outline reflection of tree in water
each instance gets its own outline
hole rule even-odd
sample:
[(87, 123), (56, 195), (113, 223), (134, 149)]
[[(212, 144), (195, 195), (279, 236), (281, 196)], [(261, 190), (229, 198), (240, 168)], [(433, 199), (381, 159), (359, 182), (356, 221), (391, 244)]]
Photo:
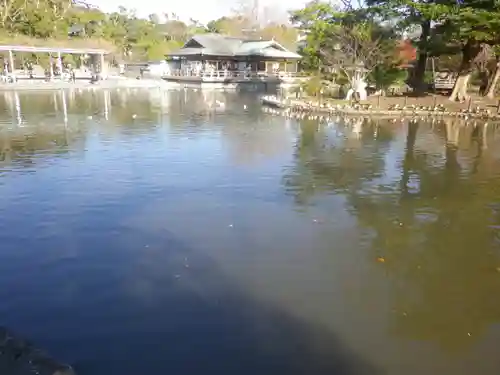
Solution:
[(380, 127), (377, 123), (365, 122), (358, 133), (353, 133), (352, 129), (357, 130), (359, 123), (341, 123), (335, 129), (337, 133), (333, 134), (332, 128), (320, 128), (316, 121), (307, 121), (302, 124), (302, 132), (296, 147), (295, 157), (297, 162), (284, 178), (284, 183), (287, 190), (296, 197), (298, 203), (304, 204), (311, 197), (318, 193), (332, 190), (343, 193), (361, 188), (364, 183), (382, 176), (385, 164), (383, 157), (393, 136), (389, 127)]
[[(460, 136), (469, 139), (466, 149), (462, 151), (457, 145), (463, 146), (456, 135), (451, 136), (450, 130), (457, 131), (453, 125), (443, 124), (443, 162), (435, 163), (436, 158), (426, 153), (425, 145), (415, 146), (419, 138), (417, 132), (427, 130), (424, 125), (413, 123), (408, 126), (406, 149), (398, 167), (401, 173), (400, 177), (383, 184), (372, 178), (377, 174), (384, 174), (384, 165), (372, 162), (382, 159), (388, 148), (367, 144), (362, 146), (374, 154), (369, 168), (362, 169), (351, 166), (366, 164), (360, 151), (353, 152), (343, 144), (325, 149), (321, 142), (314, 141), (312, 134), (305, 131), (297, 148), (297, 166), (292, 177), (287, 179), (287, 189), (297, 195), (299, 202), (319, 191), (329, 189), (345, 194), (349, 205), (361, 226), (373, 232), (373, 238), (369, 256), (374, 259), (381, 256), (385, 261), (379, 264), (387, 273), (393, 293), (394, 309), (393, 333), (415, 340), (435, 341), (452, 352), (468, 346), (485, 333), (489, 326), (500, 320), (500, 302), (497, 297), (500, 287), (498, 231), (499, 219), (499, 158), (492, 153), (493, 147), (484, 150), (484, 134), (481, 127), (464, 130)], [(307, 188), (312, 184), (318, 186), (313, 190)], [(324, 161), (325, 154), (329, 156), (328, 161)]]
[[(6, 92), (0, 98), (0, 111), (4, 113), (0, 122), (6, 124), (0, 127), (2, 147), (1, 159), (8, 162), (15, 160), (30, 164), (29, 160), (41, 160), (40, 152), (46, 156), (55, 155), (54, 151), (58, 146), (61, 152), (66, 152), (78, 138), (83, 144), (90, 128), (96, 129), (101, 140), (116, 140), (121, 138), (139, 137), (153, 134), (160, 127), (166, 126), (171, 136), (189, 137), (206, 136), (206, 131), (222, 136), (228, 143), (230, 155), (238, 159), (248, 159), (260, 155), (272, 155), (288, 142), (283, 133), (282, 118), (264, 118), (259, 102), (255, 100), (255, 95), (235, 94), (218, 91), (194, 90), (181, 90), (169, 91), (153, 89), (148, 90), (136, 89), (104, 90), (96, 89), (22, 93)], [(16, 121), (16, 100), (20, 105), (24, 125), (13, 132), (7, 129)], [(64, 95), (68, 117), (67, 124), (62, 118)], [(216, 103), (223, 103), (222, 108)]]
[(231, 121), (228, 125), (221, 128), (223, 139), (227, 144), (231, 159), (240, 164), (252, 164), (261, 160), (268, 160), (273, 157), (284, 154), (289, 153), (290, 137), (291, 132), (287, 128), (285, 120), (279, 117), (267, 117), (261, 118), (255, 117), (246, 117)]
[(7, 131), (9, 130), (0, 131), (0, 168), (4, 169), (13, 163), (18, 166), (31, 167), (35, 164), (45, 159), (55, 157), (63, 157), (68, 155), (70, 151), (80, 150), (83, 151), (85, 147), (85, 138), (80, 134), (73, 134), (69, 133), (63, 128), (51, 128), (43, 127), (34, 132)]

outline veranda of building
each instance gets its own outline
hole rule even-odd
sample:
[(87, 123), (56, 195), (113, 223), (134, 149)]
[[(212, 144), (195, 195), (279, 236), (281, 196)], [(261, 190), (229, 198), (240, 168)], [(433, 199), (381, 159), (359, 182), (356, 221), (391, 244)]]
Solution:
[[(6, 74), (15, 75), (15, 68), (14, 57), (16, 53), (48, 54), (50, 58), (51, 62), (54, 62), (61, 72), (63, 67), (62, 54), (69, 54), (88, 58), (92, 74), (99, 74), (103, 79), (106, 75), (107, 65), (104, 60), (104, 56), (108, 54), (108, 51), (100, 49), (76, 48), (43, 47), (12, 45), (0, 45), (0, 55), (4, 55), (3, 57), (4, 61), (8, 61), (8, 72), (3, 72)], [(49, 64), (49, 74), (50, 78), (54, 78), (53, 63)]]
[(200, 34), (192, 37), (182, 48), (167, 55), (170, 60), (170, 71), (168, 75), (174, 76), (201, 77), (206, 79), (223, 78), (280, 77), (284, 78), (296, 75), (298, 68), (298, 62), (302, 56), (287, 49), (274, 40), (249, 40), (225, 36), (218, 34)]

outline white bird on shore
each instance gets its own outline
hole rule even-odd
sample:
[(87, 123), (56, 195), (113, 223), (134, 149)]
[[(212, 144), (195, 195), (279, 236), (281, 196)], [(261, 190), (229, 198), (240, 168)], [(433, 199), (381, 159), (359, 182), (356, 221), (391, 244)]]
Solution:
[(135, 115), (134, 113), (132, 116), (133, 119), (136, 119), (137, 117), (136, 113)]

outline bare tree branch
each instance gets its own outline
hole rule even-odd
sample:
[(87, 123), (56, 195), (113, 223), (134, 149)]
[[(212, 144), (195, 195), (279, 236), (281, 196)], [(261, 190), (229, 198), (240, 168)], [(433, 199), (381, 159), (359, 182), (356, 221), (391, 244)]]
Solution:
[(16, 22), (24, 10), (27, 4), (27, 0), (0, 0), (0, 24), (4, 29), (8, 20), (12, 23)]
[(370, 30), (364, 32), (358, 28), (341, 26), (332, 31), (329, 46), (323, 46), (320, 50), (322, 56), (325, 64), (336, 68), (344, 72), (349, 77), (353, 76), (352, 72), (349, 74), (346, 73), (356, 68), (360, 68), (365, 71), (365, 76), (379, 64), (386, 61), (391, 57), (386, 48), (383, 48), (383, 41), (381, 36), (373, 36)]
[(357, 9), (359, 9), (363, 7), (363, 2), (360, 0), (339, 0), (341, 7), (343, 11), (353, 11)]

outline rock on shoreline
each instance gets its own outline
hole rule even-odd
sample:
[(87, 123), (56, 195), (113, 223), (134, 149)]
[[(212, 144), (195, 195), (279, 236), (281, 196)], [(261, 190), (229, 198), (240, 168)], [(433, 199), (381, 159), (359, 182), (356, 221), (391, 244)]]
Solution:
[(76, 375), (71, 366), (60, 363), (50, 357), (27, 341), (20, 338), (4, 327), (0, 327), (0, 374), (5, 375), (31, 375), (35, 374), (40, 375)]

